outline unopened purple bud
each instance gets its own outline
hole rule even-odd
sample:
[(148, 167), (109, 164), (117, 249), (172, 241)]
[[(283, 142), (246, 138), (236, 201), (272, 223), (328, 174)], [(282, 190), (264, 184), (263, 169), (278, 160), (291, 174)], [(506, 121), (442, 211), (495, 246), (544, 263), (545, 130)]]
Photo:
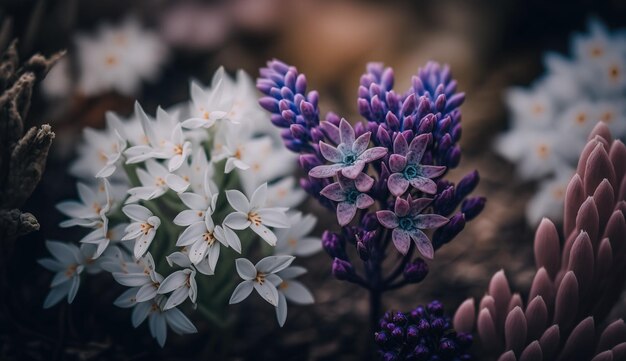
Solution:
[(304, 139), (307, 137), (308, 133), (307, 129), (303, 126), (299, 124), (292, 124), (290, 127), (291, 132), (294, 138), (299, 139)]
[(454, 142), (458, 142), (460, 140), (462, 132), (462, 128), (461, 124), (456, 124), (450, 133)]
[(397, 327), (392, 331), (391, 336), (397, 339), (402, 339), (404, 335), (403, 329), (401, 327)]
[(445, 94), (441, 94), (436, 98), (435, 103), (435, 107), (438, 112), (443, 112), (445, 108), (446, 102), (446, 98)]
[(403, 121), (403, 127), (406, 129), (413, 129), (415, 122), (415, 116), (413, 115), (409, 115), (405, 117)]
[(287, 110), (291, 110), (291, 107), (292, 103), (287, 100), (283, 99), (281, 99), (278, 103), (278, 107), (280, 112)]
[(297, 73), (294, 69), (291, 69), (285, 74), (284, 79), (285, 86), (291, 89), (295, 89), (295, 88)]
[(367, 100), (363, 98), (359, 98), (358, 101), (358, 108), (359, 114), (363, 116), (365, 118), (371, 120), (375, 120), (371, 118), (371, 113), (370, 104)]
[(431, 328), (431, 326), (429, 322), (428, 321), (424, 319), (420, 319), (418, 322), (417, 327), (420, 332), (425, 333), (423, 332), (428, 332)]
[(379, 126), (376, 135), (377, 133), (377, 138), (380, 145), (383, 146), (387, 147), (391, 147), (392, 143), (391, 138), (389, 134), (385, 128), (381, 126)]
[(427, 346), (421, 345), (417, 345), (419, 346), (416, 346), (413, 352), (417, 359), (419, 360), (426, 359), (430, 353), (430, 351)]
[(381, 76), (381, 85), (387, 90), (389, 90), (393, 88), (394, 80), (394, 72), (392, 68), (388, 67), (386, 67)]
[(430, 322), (431, 328), (436, 330), (440, 331), (444, 329), (446, 325), (446, 321), (442, 318), (436, 318)]
[(295, 84), (295, 88), (296, 92), (300, 94), (304, 94), (306, 91), (307, 86), (307, 82), (306, 78), (304, 74), (299, 74), (296, 80)]
[(364, 261), (368, 261), (369, 259), (369, 252), (368, 248), (365, 243), (361, 240), (358, 240), (356, 244), (356, 248), (360, 258)]
[(414, 111), (417, 104), (417, 102), (416, 97), (414, 93), (411, 93), (404, 101), (402, 105), (401, 114), (405, 116), (408, 115)]
[(410, 325), (407, 329), (407, 338), (412, 339), (414, 340), (418, 338), (419, 334), (419, 331), (416, 325)]
[(321, 238), (322, 242), (322, 245), (324, 249), (331, 257), (344, 259), (347, 258), (345, 252), (344, 241), (340, 236), (335, 233), (327, 231), (324, 231)]
[(486, 201), (485, 197), (472, 197), (464, 200), (461, 206), (461, 210), (465, 215), (465, 220), (467, 221), (471, 220), (481, 213), (484, 208)]
[(312, 154), (300, 154), (299, 159), (300, 167), (306, 172), (310, 171), (313, 168), (319, 165), (321, 165), (321, 161), (320, 160), (316, 155)]
[(326, 115), (325, 120), (330, 123), (336, 126), (339, 126), (341, 119), (338, 115), (332, 112), (328, 112)]
[(278, 100), (274, 98), (270, 97), (263, 97), (259, 99), (259, 105), (268, 111), (272, 113), (278, 113), (279, 109)]
[(449, 354), (453, 353), (457, 350), (457, 346), (455, 342), (449, 339), (444, 339), (440, 340), (439, 349), (445, 354)]
[(272, 69), (279, 73), (284, 74), (290, 69), (290, 66), (283, 62), (277, 59), (273, 59), (267, 63), (267, 66)]
[(427, 305), (427, 309), (429, 313), (438, 316), (443, 316), (444, 310), (443, 305), (440, 301), (436, 300), (434, 300)]
[(418, 306), (418, 307), (412, 310), (411, 312), (411, 316), (412, 316), (414, 320), (417, 320), (424, 317), (426, 314), (425, 310), (422, 306)]
[(430, 99), (426, 96), (425, 95), (420, 97), (418, 102), (417, 109), (417, 114), (421, 115), (422, 116), (430, 112)]
[(339, 280), (349, 280), (353, 279), (354, 273), (354, 269), (351, 263), (343, 259), (335, 258), (332, 265), (332, 272), (333, 276)]
[(319, 95), (317, 91), (311, 91), (308, 93), (306, 98), (308, 102), (312, 104), (314, 108), (317, 108), (318, 106), (319, 99)]
[(392, 352), (385, 352), (382, 357), (383, 361), (394, 361), (398, 360), (397, 355)]
[(455, 168), (460, 163), (461, 153), (460, 147), (456, 144), (455, 146), (449, 149), (446, 155), (446, 159), (445, 162), (447, 167), (450, 168)]
[(289, 124), (295, 123), (296, 121), (296, 115), (293, 111), (289, 109), (290, 110), (283, 110), (281, 113), (282, 118), (284, 118), (288, 123)]
[(380, 332), (376, 332), (375, 335), (375, 341), (379, 344), (383, 344), (387, 342), (388, 340), (388, 336), (386, 332), (382, 331)]
[(316, 123), (317, 121), (317, 114), (316, 114), (314, 106), (310, 103), (306, 101), (302, 101), (300, 104), (300, 110), (304, 118), (309, 122)]
[(406, 265), (403, 272), (403, 276), (408, 282), (413, 283), (418, 283), (422, 281), (427, 275), (429, 271), (429, 268), (426, 262), (422, 258), (418, 258), (410, 263)]
[(382, 119), (385, 115), (385, 111), (383, 105), (377, 94), (371, 99), (371, 111), (375, 119)]
[(386, 328), (387, 330), (392, 331), (396, 328), (396, 325), (394, 323), (390, 322), (391, 323), (387, 323)]
[(462, 332), (457, 335), (457, 339), (462, 347), (470, 347), (473, 341), (473, 336), (469, 333)]
[(321, 129), (320, 129), (317, 127), (310, 129), (310, 134), (312, 141), (316, 144), (317, 144), (322, 140), (326, 137), (325, 136)]
[(459, 182), (456, 188), (456, 195), (457, 199), (463, 198), (473, 191), (476, 187), (480, 180), (479, 174), (477, 170), (474, 170), (463, 177)]
[(433, 237), (433, 244), (436, 249), (442, 245), (448, 243), (462, 231), (465, 225), (465, 218), (464, 214), (459, 212), (452, 217), (447, 224), (440, 228), (436, 231)]
[(276, 126), (281, 128), (285, 128), (289, 127), (292, 123), (292, 122), (286, 119), (280, 114), (271, 114), (270, 119), (272, 123)]
[(458, 204), (455, 200), (455, 190), (453, 186), (449, 186), (446, 188), (436, 196), (433, 205), (437, 213), (441, 214), (445, 216), (454, 210)]
[(385, 120), (388, 126), (391, 130), (399, 130), (400, 128), (400, 121), (392, 112), (388, 111)]
[(465, 98), (465, 94), (463, 93), (457, 93), (459, 94), (454, 94), (448, 101), (446, 105), (445, 111), (448, 112), (452, 111), (453, 109), (457, 108), (464, 102)]
[(360, 85), (357, 92), (358, 94), (358, 98), (361, 99), (367, 100), (369, 97), (369, 92), (368, 88), (364, 85)]
[(413, 76), (411, 80), (413, 89), (416, 94), (420, 94), (424, 92), (424, 87), (423, 83), (419, 77), (415, 76)]
[(361, 224), (366, 231), (372, 231), (376, 230), (379, 226), (379, 223), (375, 214), (376, 213), (367, 213), (361, 220)]
[(404, 325), (407, 321), (407, 319), (404, 313), (398, 311), (394, 313), (393, 312), (392, 318), (393, 322), (400, 325), (400, 326)]
[(418, 133), (420, 134), (431, 133), (434, 128), (435, 123), (435, 119), (434, 115), (430, 114), (429, 114), (420, 119), (420, 120), (418, 128)]
[(436, 129), (438, 134), (442, 135), (448, 133), (452, 120), (449, 116), (447, 116), (437, 122), (437, 124)]

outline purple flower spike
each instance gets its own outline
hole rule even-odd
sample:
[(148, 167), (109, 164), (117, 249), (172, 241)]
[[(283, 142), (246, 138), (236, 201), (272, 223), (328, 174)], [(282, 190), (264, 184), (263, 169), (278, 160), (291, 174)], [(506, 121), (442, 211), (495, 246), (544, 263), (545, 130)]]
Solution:
[(375, 201), (365, 193), (371, 189), (374, 183), (374, 179), (363, 173), (359, 173), (354, 180), (345, 177), (340, 173), (338, 173), (338, 182), (333, 183), (325, 187), (320, 193), (327, 198), (336, 202), (339, 202), (337, 206), (337, 218), (340, 225), (344, 226), (351, 222), (356, 213), (357, 209), (368, 209)]
[(387, 154), (387, 149), (383, 147), (368, 148), (370, 140), (371, 132), (367, 132), (355, 139), (355, 132), (352, 126), (344, 119), (342, 119), (339, 126), (339, 134), (340, 142), (336, 148), (328, 144), (321, 141), (319, 143), (320, 152), (325, 159), (333, 163), (329, 165), (321, 165), (314, 168), (309, 171), (309, 176), (316, 178), (326, 178), (334, 176), (339, 170), (343, 176), (352, 179), (357, 178), (364, 168), (366, 164), (383, 157)]
[(428, 259), (432, 259), (434, 255), (434, 250), (431, 241), (422, 230), (427, 229), (434, 229), (443, 226), (448, 222), (448, 218), (435, 214), (421, 214), (422, 211), (430, 204), (432, 200), (427, 198), (420, 198), (413, 200), (409, 194), (408, 199), (396, 198), (394, 212), (387, 210), (378, 211), (376, 214), (379, 221), (385, 228), (392, 229), (392, 240), (396, 248), (403, 254), (407, 254), (410, 247), (410, 240), (413, 239), (420, 253)]
[(398, 134), (395, 139), (393, 146), (394, 152), (389, 159), (389, 165), (392, 173), (388, 180), (388, 187), (391, 193), (395, 196), (399, 196), (407, 191), (409, 185), (427, 194), (435, 194), (437, 190), (437, 186), (432, 179), (442, 175), (446, 170), (446, 166), (440, 166), (424, 165), (420, 164), (432, 136), (428, 133), (422, 134), (414, 138), (408, 146), (406, 139), (403, 134)]

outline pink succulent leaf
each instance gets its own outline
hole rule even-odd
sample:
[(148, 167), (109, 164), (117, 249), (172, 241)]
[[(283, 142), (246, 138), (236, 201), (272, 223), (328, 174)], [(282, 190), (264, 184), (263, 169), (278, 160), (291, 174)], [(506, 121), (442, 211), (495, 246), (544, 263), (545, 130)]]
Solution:
[(354, 182), (356, 189), (360, 191), (361, 192), (365, 192), (369, 191), (372, 187), (374, 183), (374, 179), (366, 174), (365, 173), (361, 173), (355, 178)]
[(342, 118), (339, 126), (341, 143), (346, 144), (353, 144), (355, 140), (355, 134), (354, 130), (350, 124), (346, 119)]
[(343, 162), (344, 156), (340, 150), (336, 148), (321, 141), (320, 140), (319, 145), (320, 151), (323, 157), (329, 161), (335, 163)]
[(362, 193), (357, 196), (356, 203), (356, 207), (359, 209), (366, 209), (370, 207), (370, 206), (374, 204), (374, 200), (368, 195)]
[(440, 227), (448, 223), (449, 219), (441, 215), (433, 214), (427, 214), (423, 215), (417, 215), (415, 218), (415, 224), (417, 228), (424, 229), (432, 229)]
[(397, 228), (399, 225), (399, 220), (395, 213), (391, 211), (387, 210), (380, 210), (382, 211), (377, 211), (376, 214), (378, 221), (385, 227), (391, 229)]
[(444, 166), (436, 166), (422, 165), (419, 170), (421, 174), (422, 177), (431, 179), (440, 176), (445, 172), (447, 168)]
[(398, 173), (394, 173), (388, 178), (387, 185), (389, 190), (393, 195), (397, 197), (405, 193), (409, 186), (409, 182), (402, 174)]
[(367, 163), (377, 160), (383, 157), (387, 154), (388, 150), (386, 148), (382, 147), (376, 147), (372, 148), (369, 148), (359, 155), (358, 159), (363, 161)]
[[(421, 177), (417, 177), (411, 179), (407, 181), (411, 186), (427, 194), (435, 194), (437, 190), (437, 187), (435, 182), (430, 179)], [(395, 173), (398, 174), (400, 173)]]
[(427, 134), (422, 134), (414, 138), (409, 146), (409, 151), (407, 155), (411, 164), (419, 164), (421, 161), (425, 152), (430, 141), (430, 133), (425, 133)]
[(394, 209), (395, 212), (398, 217), (404, 217), (408, 214), (411, 209), (410, 205), (408, 201), (399, 197), (396, 200), (395, 204)]
[(410, 247), (410, 236), (408, 232), (399, 228), (395, 228), (392, 233), (392, 240), (396, 248), (399, 252), (406, 255)]
[(415, 243), (419, 251), (425, 258), (429, 259), (433, 259), (434, 255), (434, 250), (431, 242), (429, 238), (423, 232), (418, 229), (414, 229), (410, 234), (410, 238), (411, 237)]
[(407, 165), (407, 159), (405, 156), (398, 154), (392, 154), (389, 158), (389, 166), (391, 171), (395, 173), (399, 173), (403, 171)]
[(400, 134), (397, 135), (394, 141), (393, 148), (395, 154), (402, 155), (406, 155), (409, 149), (408, 144), (404, 135)]
[(346, 196), (344, 191), (341, 186), (338, 182), (335, 182), (325, 187), (325, 188), (319, 193), (329, 199), (337, 202), (341, 202), (346, 200)]
[(342, 226), (349, 224), (352, 219), (353, 219), (355, 215), (357, 210), (357, 206), (355, 204), (347, 202), (342, 202), (337, 205), (337, 215), (338, 223)]
[(358, 137), (352, 145), (352, 149), (350, 150), (356, 154), (362, 154), (367, 148), (369, 144), (371, 135), (371, 132), (367, 132)]
[(310, 177), (317, 178), (326, 178), (333, 177), (337, 172), (338, 171), (342, 169), (342, 165), (340, 164), (333, 164), (329, 165), (323, 165), (317, 166), (310, 170), (308, 174)]
[(340, 170), (341, 168), (341, 173), (346, 177), (352, 179), (356, 179), (362, 171), (364, 169), (366, 162), (365, 162), (361, 160), (357, 160), (354, 164), (346, 166), (339, 165)]

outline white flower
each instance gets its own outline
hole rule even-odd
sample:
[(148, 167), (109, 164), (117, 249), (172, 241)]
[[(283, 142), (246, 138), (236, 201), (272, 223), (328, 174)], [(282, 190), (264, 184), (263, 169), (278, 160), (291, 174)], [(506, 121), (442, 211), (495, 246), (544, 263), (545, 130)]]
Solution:
[(133, 255), (137, 259), (144, 255), (152, 242), (161, 223), (161, 220), (153, 214), (150, 210), (143, 206), (135, 204), (123, 206), (122, 210), (124, 214), (134, 221), (125, 228), (126, 233), (122, 239), (123, 241), (130, 240), (135, 240)]
[(227, 215), (224, 221), (224, 225), (232, 229), (241, 230), (248, 228), (248, 227), (269, 244), (275, 247), (277, 239), (276, 236), (268, 227), (285, 228), (289, 227), (289, 221), (285, 213), (286, 208), (265, 208), (267, 193), (267, 184), (263, 184), (255, 190), (249, 202), (244, 194), (237, 190), (227, 190), (226, 195), (230, 205), (237, 211)]
[(125, 154), (128, 158), (127, 163), (131, 164), (142, 162), (148, 159), (153, 158), (168, 160), (168, 171), (172, 172), (179, 168), (191, 153), (191, 142), (186, 140), (182, 130), (181, 125), (164, 110), (160, 106), (157, 110), (156, 124), (147, 116), (137, 101), (135, 104), (135, 111), (139, 116), (143, 129), (148, 140), (149, 145), (140, 145), (134, 146), (126, 150)]
[(283, 280), (277, 287), (278, 293), (278, 303), (276, 307), (276, 314), (279, 325), (282, 327), (286, 321), (287, 313), (287, 300), (300, 305), (310, 304), (314, 303), (314, 299), (310, 291), (300, 282), (294, 279), (308, 272), (304, 267), (293, 266), (285, 269), (276, 274)]
[(196, 302), (197, 292), (197, 285), (195, 280), (196, 270), (192, 268), (182, 269), (171, 274), (167, 277), (161, 283), (157, 292), (160, 294), (164, 294), (172, 292), (167, 301), (162, 308), (163, 310), (167, 310), (177, 306), (189, 298), (193, 304)]
[(57, 204), (56, 207), (59, 211), (71, 219), (59, 223), (61, 227), (69, 227), (77, 225), (85, 227), (91, 227), (102, 221), (106, 213), (110, 210), (112, 201), (110, 193), (110, 184), (106, 179), (102, 179), (100, 183), (95, 190), (83, 183), (77, 183), (77, 188), (80, 201), (64, 201)]
[(195, 268), (199, 272), (205, 275), (214, 275), (214, 269), (209, 266), (209, 258), (208, 253), (202, 261), (194, 265), (189, 259), (189, 252), (188, 247), (183, 247), (180, 251), (169, 254), (171, 255), (166, 256), (166, 260), (172, 268), (174, 264), (183, 268)]
[(132, 295), (131, 301), (136, 302), (143, 302), (151, 300), (156, 297), (158, 288), (163, 281), (163, 276), (156, 272), (154, 262), (150, 253), (148, 253), (136, 262), (125, 262), (123, 270), (111, 273), (115, 280), (122, 285), (132, 288), (128, 290), (114, 302), (118, 307), (120, 302), (127, 301), (127, 297)]
[(132, 188), (128, 190), (129, 197), (126, 201), (126, 203), (131, 203), (136, 202), (139, 200), (149, 200), (157, 198), (161, 196), (167, 192), (168, 187), (165, 181), (166, 176), (169, 174), (167, 169), (153, 159), (149, 159), (145, 161), (146, 170), (139, 168), (137, 171), (137, 175), (142, 186)]
[(113, 90), (125, 95), (131, 95), (138, 92), (142, 80), (154, 80), (158, 75), (167, 55), (166, 49), (154, 32), (143, 29), (135, 19), (129, 18), (116, 27), (106, 24), (101, 25), (97, 33), (92, 36), (81, 34), (75, 38), (80, 72), (79, 87), (84, 94), (92, 96), (108, 91)]
[(197, 193), (189, 192), (181, 193), (178, 195), (182, 202), (189, 209), (181, 211), (174, 219), (173, 223), (180, 226), (188, 226), (194, 223), (204, 221), (206, 215), (210, 215), (215, 211), (218, 195), (218, 193), (214, 192), (214, 186), (210, 178), (210, 171), (206, 170), (202, 190), (203, 191)]
[(213, 193), (217, 193), (217, 186), (213, 180), (214, 172), (214, 165), (208, 161), (204, 149), (199, 146), (191, 158), (191, 164), (185, 162), (173, 173), (168, 174), (165, 179), (167, 185), (171, 189), (178, 193), (184, 192), (190, 187), (193, 192), (198, 193), (204, 192), (204, 187), (205, 179), (209, 183), (209, 187)]
[(240, 258), (236, 260), (236, 268), (239, 275), (244, 281), (236, 287), (231, 296), (229, 303), (234, 304), (241, 302), (249, 296), (254, 288), (260, 296), (275, 307), (278, 306), (278, 301), (279, 295), (276, 287), (283, 281), (276, 273), (288, 267), (296, 257), (290, 256), (270, 256), (262, 259), (255, 266), (248, 260), (244, 258)]
[(273, 183), (268, 184), (268, 192), (266, 205), (272, 207), (294, 207), (303, 202), (307, 195), (305, 191), (300, 187), (296, 186), (297, 182), (295, 177), (289, 176), (290, 177), (285, 177)]
[(37, 261), (40, 265), (51, 271), (56, 272), (50, 285), (51, 289), (44, 302), (44, 308), (50, 308), (59, 302), (63, 297), (67, 296), (68, 303), (72, 303), (77, 293), (80, 283), (80, 275), (84, 269), (84, 257), (79, 248), (74, 244), (55, 241), (46, 241), (46, 247), (54, 258), (44, 258)]
[(549, 127), (553, 120), (554, 116), (554, 111), (553, 104), (549, 95), (543, 89), (537, 88), (533, 89), (511, 88), (506, 93), (506, 102), (512, 113), (512, 119), (516, 128), (535, 129), (541, 129)]
[(92, 256), (93, 260), (99, 258), (107, 248), (111, 242), (117, 242), (121, 241), (127, 224), (125, 223), (118, 224), (111, 228), (107, 227), (109, 221), (107, 217), (103, 215), (103, 219), (95, 224), (92, 231), (81, 239), (80, 242), (85, 244), (89, 244), (97, 246), (96, 250)]
[(164, 296), (158, 295), (152, 300), (144, 302), (138, 302), (132, 298), (133, 290), (131, 289), (122, 294), (116, 301), (116, 306), (127, 308), (134, 307), (131, 318), (132, 324), (136, 328), (148, 318), (150, 333), (157, 341), (162, 348), (164, 346), (167, 336), (167, 326), (179, 335), (186, 334), (197, 333), (197, 329), (187, 317), (178, 308), (171, 308), (165, 311), (162, 306), (166, 302)]
[(229, 247), (225, 236), (221, 227), (215, 225), (209, 212), (205, 211), (203, 221), (196, 222), (190, 225), (182, 232), (177, 241), (176, 246), (190, 246), (188, 258), (194, 265), (199, 263), (208, 257), (210, 269), (214, 270), (219, 258), (220, 250), (220, 242), (224, 247)]
[(309, 233), (313, 230), (317, 220), (315, 216), (308, 214), (304, 216), (299, 212), (290, 215), (289, 220), (291, 225), (289, 228), (276, 230), (277, 242), (274, 254), (285, 254), (299, 256), (309, 256), (321, 250), (322, 246), (320, 238), (316, 237), (308, 237)]
[(182, 122), (182, 126), (189, 129), (206, 128), (212, 127), (217, 120), (225, 119), (228, 113), (232, 99), (231, 95), (224, 88), (224, 70), (221, 66), (215, 75), (213, 85), (211, 89), (203, 90), (197, 83), (192, 81), (190, 85), (190, 90), (192, 102), (192, 117)]

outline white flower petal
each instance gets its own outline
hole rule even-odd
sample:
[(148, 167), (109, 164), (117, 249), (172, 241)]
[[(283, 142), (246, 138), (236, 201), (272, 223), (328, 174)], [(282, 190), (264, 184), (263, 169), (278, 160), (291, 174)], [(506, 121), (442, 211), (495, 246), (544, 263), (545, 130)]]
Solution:
[(134, 308), (131, 315), (131, 320), (133, 327), (137, 328), (148, 316), (152, 306), (153, 302), (146, 302), (142, 303), (138, 303)]
[(282, 293), (279, 292), (278, 299), (278, 303), (276, 307), (276, 312), (277, 320), (280, 326), (283, 327), (287, 317), (287, 303), (285, 297)]
[(150, 278), (147, 274), (143, 273), (131, 273), (129, 274), (127, 273), (116, 272), (112, 274), (115, 280), (122, 285), (130, 287), (138, 287), (150, 282)]
[(246, 280), (241, 283), (237, 286), (233, 292), (229, 301), (229, 304), (235, 304), (240, 302), (247, 298), (250, 294), (254, 288), (253, 284), (254, 282), (250, 280)]
[(241, 230), (248, 228), (251, 224), (246, 214), (238, 212), (234, 212), (227, 215), (224, 220), (223, 224), (228, 227), (232, 229)]
[(165, 319), (162, 315), (158, 314), (152, 314), (149, 320), (149, 326), (151, 333), (161, 347), (163, 347), (166, 341), (167, 333), (167, 328)]
[(296, 258), (292, 256), (288, 256), (269, 256), (264, 258), (256, 263), (255, 267), (259, 272), (266, 273), (275, 273), (280, 271), (288, 267), (293, 261)]
[(173, 308), (164, 313), (165, 319), (167, 323), (174, 332), (178, 334), (186, 334), (197, 333), (197, 329), (189, 319), (177, 308)]
[(255, 278), (257, 274), (257, 270), (253, 264), (249, 260), (245, 258), (237, 258), (236, 261), (236, 268), (239, 275), (242, 279), (247, 280), (251, 280)]
[(185, 301), (189, 295), (189, 288), (185, 287), (181, 287), (181, 288), (176, 289), (169, 297), (163, 308), (164, 310), (168, 310), (179, 305)]
[(284, 228), (289, 228), (291, 225), (287, 216), (284, 212), (276, 208), (263, 208), (256, 211), (261, 218), (262, 223), (266, 225), (271, 227)]
[(145, 222), (149, 217), (153, 216), (152, 212), (145, 207), (137, 204), (133, 204), (131, 205), (127, 205), (122, 208), (122, 211), (131, 219), (137, 222)]
[(136, 302), (143, 302), (151, 300), (157, 295), (157, 290), (154, 284), (146, 284), (139, 289), (136, 294)]
[(175, 272), (171, 274), (161, 283), (159, 288), (157, 292), (160, 294), (163, 294), (171, 292), (184, 286), (187, 280), (187, 279), (190, 272), (190, 269), (180, 270)]
[(241, 242), (239, 238), (235, 232), (231, 229), (227, 227), (223, 227), (222, 230), (223, 228), (224, 235), (229, 246), (238, 253), (241, 254), (242, 249), (241, 248)]
[(248, 200), (243, 193), (237, 190), (226, 190), (226, 196), (230, 205), (237, 211), (242, 213), (247, 214), (251, 208)]
[(204, 212), (196, 210), (184, 210), (174, 218), (173, 223), (180, 226), (188, 226), (194, 223), (202, 222), (204, 217)]
[(281, 292), (284, 293), (286, 298), (290, 301), (301, 305), (314, 303), (314, 299), (310, 291), (301, 283), (297, 281), (289, 280), (284, 282), (281, 286)]
[(255, 223), (250, 223), (250, 228), (265, 241), (269, 244), (269, 245), (274, 246), (276, 245), (277, 239), (276, 235), (268, 228), (262, 224), (258, 225), (254, 224)]
[(278, 292), (276, 288), (272, 283), (268, 282), (261, 283), (257, 282), (254, 282), (254, 288), (260, 296), (273, 306), (277, 306), (278, 302)]
[(184, 193), (178, 194), (183, 203), (189, 208), (195, 210), (200, 210), (205, 211), (209, 206), (209, 201), (204, 197), (195, 193), (191, 193), (187, 192), (188, 193)]
[(136, 301), (136, 297), (138, 290), (138, 288), (134, 287), (128, 289), (124, 292), (113, 302), (115, 306), (123, 308), (129, 308), (134, 306), (138, 303)]
[(189, 187), (190, 183), (178, 175), (174, 174), (169, 174), (165, 177), (165, 181), (169, 188), (173, 190), (178, 193), (184, 192)]
[(180, 235), (177, 241), (176, 245), (180, 247), (183, 246), (187, 246), (192, 244), (198, 240), (206, 230), (205, 222), (200, 221), (192, 224), (183, 231)]
[(265, 204), (267, 199), (267, 183), (263, 183), (255, 190), (250, 200), (250, 207), (253, 209), (257, 209), (262, 207), (266, 205)]

